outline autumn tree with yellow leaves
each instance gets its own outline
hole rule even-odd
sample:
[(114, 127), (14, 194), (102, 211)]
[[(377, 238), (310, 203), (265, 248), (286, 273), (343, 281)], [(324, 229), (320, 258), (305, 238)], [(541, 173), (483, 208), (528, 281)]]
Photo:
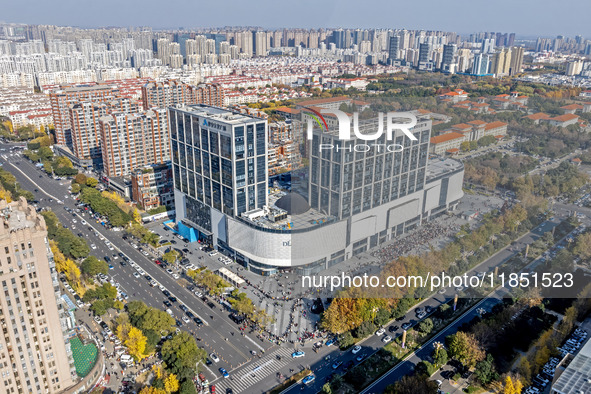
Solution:
[(122, 342), (127, 347), (129, 354), (135, 359), (133, 360), (138, 361), (148, 356), (146, 353), (146, 349), (147, 339), (141, 330), (135, 327), (128, 323), (122, 324), (117, 327), (117, 335)]

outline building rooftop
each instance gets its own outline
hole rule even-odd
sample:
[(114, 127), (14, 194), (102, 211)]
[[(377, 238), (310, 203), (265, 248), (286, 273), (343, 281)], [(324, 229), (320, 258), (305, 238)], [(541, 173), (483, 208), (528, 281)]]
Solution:
[(427, 164), (426, 177), (427, 182), (433, 179), (441, 176), (447, 173), (459, 170), (463, 167), (463, 164), (459, 161), (448, 158), (443, 159), (433, 159), (429, 160)]
[(4, 226), (3, 225), (4, 230), (0, 230), (0, 233), (4, 233), (8, 231), (12, 232), (28, 228), (32, 229), (41, 224), (42, 217), (36, 213), (34, 206), (28, 205), (26, 200), (22, 197), (17, 201), (8, 203), (4, 200), (0, 200), (0, 218)]
[(251, 122), (254, 120), (261, 120), (260, 118), (227, 110), (223, 108), (198, 104), (196, 105), (183, 105), (176, 108), (186, 111), (199, 116), (211, 118), (217, 121), (228, 124), (237, 124)]
[(587, 393), (591, 392), (591, 341), (588, 341), (580, 350), (568, 366), (552, 386), (553, 392), (564, 394), (571, 394)]

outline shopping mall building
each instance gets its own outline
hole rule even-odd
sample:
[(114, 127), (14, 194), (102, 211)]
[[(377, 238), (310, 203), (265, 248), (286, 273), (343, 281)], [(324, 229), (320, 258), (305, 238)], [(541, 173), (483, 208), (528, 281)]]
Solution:
[[(271, 275), (280, 271), (293, 271), (302, 274), (315, 273), (378, 246), (435, 217), (455, 208), (463, 195), (462, 188), (464, 169), (460, 162), (449, 159), (428, 159), (431, 120), (419, 117), (416, 125), (410, 130), (416, 139), (412, 140), (397, 129), (394, 138), (395, 149), (386, 149), (388, 143), (383, 135), (370, 150), (366, 141), (355, 138), (347, 141), (340, 140), (338, 133), (314, 128), (306, 149), (309, 167), (293, 173), (289, 191), (269, 185), (267, 162), (268, 129), (266, 120), (232, 112), (226, 109), (202, 105), (171, 107), (169, 113), (177, 222), (179, 233), (192, 241), (202, 240), (228, 255), (250, 270), (262, 275)], [(376, 120), (359, 123), (361, 133), (369, 133), (377, 127)]]

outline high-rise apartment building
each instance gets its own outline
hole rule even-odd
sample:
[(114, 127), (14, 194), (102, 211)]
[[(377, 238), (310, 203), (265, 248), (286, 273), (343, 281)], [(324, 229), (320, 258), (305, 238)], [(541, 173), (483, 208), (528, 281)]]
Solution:
[(103, 173), (109, 177), (129, 176), (133, 171), (154, 164), (166, 163), (170, 158), (168, 130), (166, 109), (160, 108), (153, 108), (144, 112), (138, 113), (114, 113), (101, 117), (99, 121), (103, 169)]
[(102, 153), (100, 145), (99, 120), (101, 117), (113, 112), (137, 112), (140, 106), (127, 98), (121, 98), (112, 100), (105, 102), (98, 102), (86, 101), (74, 104), (70, 106), (71, 129), (73, 153), (80, 161), (91, 160), (95, 166), (100, 166), (102, 159)]
[(496, 76), (506, 76), (510, 74), (511, 56), (511, 50), (508, 48), (503, 48), (502, 50), (493, 54), (491, 61), (490, 68), (490, 72)]
[(176, 105), (189, 104), (205, 104), (217, 106), (222, 106), (224, 99), (224, 90), (220, 85), (214, 84), (203, 84), (196, 86), (191, 85), (175, 80), (170, 80), (163, 82), (151, 82), (142, 87), (142, 100), (144, 109), (155, 108), (153, 107), (164, 108)]
[(92, 86), (86, 86), (68, 87), (50, 92), (50, 99), (55, 130), (56, 140), (56, 144), (72, 147), (72, 139), (71, 130), (72, 128), (70, 114), (70, 105), (84, 101), (101, 102), (107, 101), (117, 97), (120, 91), (111, 85), (94, 85)]
[(66, 334), (68, 317), (61, 298), (53, 256), (49, 247), (45, 220), (22, 198), (18, 201), (9, 204), (4, 200), (0, 200), (0, 283), (3, 294), (0, 298), (0, 324), (4, 333), (0, 336), (0, 392), (5, 393), (60, 393), (72, 385), (76, 376), (70, 347)]
[(510, 75), (514, 75), (520, 73), (522, 70), (523, 65), (524, 49), (523, 47), (512, 47), (511, 50), (510, 73)]

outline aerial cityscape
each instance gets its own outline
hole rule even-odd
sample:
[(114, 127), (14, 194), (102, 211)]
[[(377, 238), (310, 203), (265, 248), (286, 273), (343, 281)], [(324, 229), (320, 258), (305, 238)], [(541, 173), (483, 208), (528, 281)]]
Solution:
[(6, 4), (0, 18), (0, 231), (0, 327), (0, 393), (278, 394), (307, 393), (340, 394), (445, 394), (450, 393), (591, 394), (591, 124), (591, 35), (583, 21), (591, 6), (586, 3), (565, 19), (566, 6), (544, 0), (534, 10), (502, 0), (492, 10), (480, 5), (459, 17), (459, 5), (437, 3), (389, 5), (371, 0), (356, 16), (352, 2), (289, 3), (283, 9), (249, 8), (242, 3), (185, 5), (173, 0), (165, 10), (148, 0), (150, 16), (125, 2), (82, 5), (56, 0), (56, 8), (40, 2)]

